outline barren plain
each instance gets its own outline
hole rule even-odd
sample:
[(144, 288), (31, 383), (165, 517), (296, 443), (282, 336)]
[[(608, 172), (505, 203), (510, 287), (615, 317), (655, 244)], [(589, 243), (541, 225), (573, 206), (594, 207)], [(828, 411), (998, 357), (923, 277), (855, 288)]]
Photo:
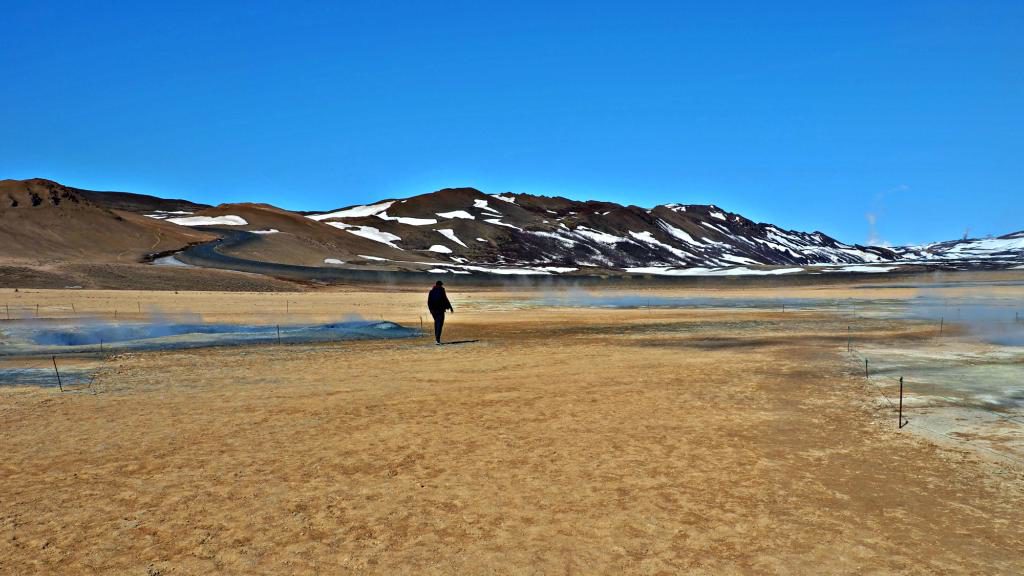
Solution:
[[(1024, 571), (1024, 467), (955, 441), (942, 441), (896, 427), (895, 416), (847, 352), (849, 318), (826, 306), (797, 308), (640, 307), (624, 309), (543, 304), (548, 296), (534, 291), (468, 289), (452, 281), (449, 291), (457, 312), (447, 320), (446, 340), (463, 343), (436, 347), (429, 338), (146, 352), (60, 362), (95, 362), (101, 367), (92, 387), (63, 393), (52, 387), (0, 387), (0, 574), (679, 574), (1018, 574)], [(324, 321), (356, 314), (417, 327), (426, 318), (423, 289), (349, 287), (290, 293), (153, 292), (60, 290), (0, 292), (17, 317), (39, 304), (43, 318), (143, 316), (147, 310), (197, 313), (210, 322), (280, 323)], [(848, 298), (906, 299), (914, 288), (831, 286), (756, 290), (651, 290), (643, 297)], [(932, 341), (935, 330), (925, 323), (865, 315), (856, 320), (856, 341), (877, 347)], [(32, 360), (9, 358), (0, 362), (12, 366)], [(1018, 288), (993, 287), (1016, 298)]]

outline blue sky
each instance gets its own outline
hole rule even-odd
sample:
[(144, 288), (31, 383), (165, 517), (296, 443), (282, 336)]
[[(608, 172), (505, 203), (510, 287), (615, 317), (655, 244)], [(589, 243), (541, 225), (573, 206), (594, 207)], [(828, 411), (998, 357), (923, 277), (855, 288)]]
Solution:
[(757, 220), (803, 230), (820, 230), (849, 242), (907, 243), (1012, 232), (1024, 228), (1024, 1), (792, 2), (122, 2), (1, 1), (0, 65), (6, 85), (0, 93), (0, 178), (46, 177), (83, 188), (132, 191), (211, 202), (262, 201), (293, 209), (322, 209), (457, 186), (616, 201), (644, 206), (670, 202), (713, 203)]

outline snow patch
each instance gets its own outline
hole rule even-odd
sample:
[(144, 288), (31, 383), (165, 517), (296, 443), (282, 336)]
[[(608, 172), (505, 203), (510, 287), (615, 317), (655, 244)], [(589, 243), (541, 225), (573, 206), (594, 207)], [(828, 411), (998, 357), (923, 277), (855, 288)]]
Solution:
[(626, 239), (622, 237), (588, 228), (584, 226), (579, 226), (572, 232), (575, 234), (596, 242), (611, 245), (626, 241)]
[(500, 219), (493, 218), (491, 219), (485, 219), (486, 222), (500, 226), (511, 228), (517, 230), (522, 231), (522, 228), (509, 224), (501, 222)]
[(734, 254), (723, 254), (719, 256), (719, 259), (738, 264), (750, 264), (757, 265), (762, 263), (746, 257), (732, 255)]
[(650, 231), (636, 232), (630, 231), (629, 234), (635, 239), (650, 245), (658, 246), (667, 250), (680, 259), (686, 260), (689, 254), (675, 247), (660, 241), (654, 237)]
[(467, 245), (460, 240), (452, 229), (437, 229), (436, 231), (444, 236), (453, 242), (467, 248)]
[(145, 214), (145, 216), (150, 218), (157, 219), (166, 219), (174, 215), (184, 215), (193, 214), (193, 212), (187, 211), (169, 211), (157, 210), (152, 214)]
[(210, 226), (217, 225), (240, 226), (246, 225), (249, 223), (240, 216), (229, 215), (211, 217), (205, 216), (195, 216), (185, 217), (167, 218), (166, 221), (176, 224), (186, 226)]
[(393, 205), (394, 200), (371, 205), (356, 206), (333, 212), (322, 214), (309, 215), (308, 218), (318, 221), (335, 218), (349, 218), (373, 216), (385, 211)]
[(435, 219), (404, 217), (393, 217), (388, 215), (386, 211), (385, 211), (375, 215), (380, 219), (390, 221), (397, 221), (400, 223), (415, 226), (419, 226), (436, 224), (438, 221)]
[(441, 213), (437, 213), (437, 215), (443, 218), (450, 219), (464, 219), (475, 220), (474, 216), (468, 212), (463, 210), (458, 210), (449, 212)]
[(400, 246), (396, 246), (393, 242), (403, 240), (399, 236), (386, 232), (380, 230), (374, 227), (366, 226), (357, 226), (346, 224), (339, 222), (327, 222), (327, 224), (337, 228), (342, 229), (352, 234), (385, 244), (393, 248), (401, 250)]
[(462, 269), (504, 275), (550, 275), (551, 272), (536, 268), (489, 267), (469, 265), (458, 265)]
[(700, 241), (695, 239), (686, 232), (669, 224), (663, 220), (658, 220), (658, 224), (665, 232), (678, 239), (689, 244), (696, 245), (701, 245)]
[(540, 231), (530, 231), (529, 233), (538, 236), (552, 239), (568, 247), (572, 247), (576, 245), (578, 241), (565, 237), (561, 231), (554, 232), (556, 233)]
[(745, 275), (778, 275), (802, 272), (803, 268), (791, 268), (762, 270), (739, 267), (733, 268), (706, 268), (702, 267), (688, 268), (658, 267), (639, 267), (635, 268), (625, 268), (627, 272), (633, 273), (675, 276), (722, 276)]
[(160, 266), (181, 267), (195, 267), (179, 260), (173, 255), (163, 257), (157, 258), (152, 261), (152, 265)]
[(475, 199), (474, 202), (474, 207), (482, 210), (486, 210), (492, 212), (496, 214), (500, 214), (500, 212), (490, 207), (487, 200), (481, 199)]
[(324, 259), (324, 264), (328, 264), (339, 265), (345, 264), (345, 261), (333, 258), (328, 258)]
[(428, 248), (429, 251), (446, 254), (451, 254), (453, 251), (445, 245), (435, 244)]
[(899, 267), (897, 266), (879, 266), (857, 265), (848, 265), (843, 267), (824, 270), (826, 272), (847, 272), (870, 273), (881, 273), (888, 272)]
[(580, 269), (576, 267), (566, 267), (548, 266), (534, 267), (533, 269), (538, 270), (547, 271), (557, 273), (564, 273), (577, 271)]

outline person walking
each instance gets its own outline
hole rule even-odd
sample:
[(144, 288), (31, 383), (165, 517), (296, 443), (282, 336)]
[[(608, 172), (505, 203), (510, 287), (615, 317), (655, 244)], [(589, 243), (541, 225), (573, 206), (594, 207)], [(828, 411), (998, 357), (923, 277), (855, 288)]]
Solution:
[(442, 281), (437, 281), (435, 285), (429, 292), (427, 304), (429, 310), (434, 320), (434, 326), (435, 340), (437, 345), (441, 345), (441, 337), (445, 316), (446, 310), (454, 313), (452, 306), (446, 294)]

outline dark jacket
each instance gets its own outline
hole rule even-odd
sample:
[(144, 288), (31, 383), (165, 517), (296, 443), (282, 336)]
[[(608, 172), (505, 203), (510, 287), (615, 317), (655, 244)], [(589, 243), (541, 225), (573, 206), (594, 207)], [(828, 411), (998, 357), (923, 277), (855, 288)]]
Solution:
[(443, 314), (445, 310), (450, 310), (454, 312), (450, 302), (448, 299), (444, 287), (436, 286), (429, 291), (427, 306), (431, 313), (438, 314)]

